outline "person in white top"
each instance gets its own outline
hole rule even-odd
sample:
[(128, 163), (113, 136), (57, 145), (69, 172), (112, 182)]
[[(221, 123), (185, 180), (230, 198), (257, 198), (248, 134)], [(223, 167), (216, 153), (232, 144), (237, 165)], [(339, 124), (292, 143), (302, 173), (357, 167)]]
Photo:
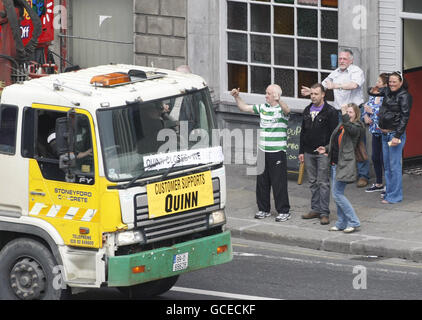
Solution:
[[(344, 49), (339, 54), (338, 61), (339, 67), (329, 74), (327, 78), (323, 80), (322, 84), (326, 89), (334, 91), (334, 102), (333, 106), (340, 111), (343, 104), (354, 103), (358, 105), (358, 106), (364, 102), (363, 91), (363, 86), (365, 79), (363, 71), (357, 66), (353, 64), (353, 52), (348, 49)], [(302, 86), (301, 93), (304, 96), (310, 96), (310, 88), (308, 87)]]
[[(365, 81), (364, 73), (361, 68), (353, 64), (354, 59), (353, 52), (349, 49), (344, 49), (339, 52), (338, 61), (338, 68), (330, 73), (327, 78), (322, 81), (322, 85), (329, 90), (333, 90), (334, 94), (334, 101), (333, 105), (339, 112), (339, 119), (341, 122), (341, 106), (346, 105), (350, 103), (354, 103), (359, 106), (364, 103), (363, 88)], [(357, 163), (358, 169), (358, 178), (357, 187), (363, 187), (367, 186), (369, 178), (369, 161), (367, 160)], [(302, 86), (301, 93), (304, 96), (310, 96), (310, 87)], [(365, 144), (366, 146), (366, 139), (364, 139)]]

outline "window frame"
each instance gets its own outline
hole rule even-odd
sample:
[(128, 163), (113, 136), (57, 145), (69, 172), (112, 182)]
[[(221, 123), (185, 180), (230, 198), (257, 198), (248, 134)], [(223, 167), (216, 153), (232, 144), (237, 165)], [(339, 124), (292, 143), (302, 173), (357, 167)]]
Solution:
[(9, 155), (16, 155), (17, 147), (17, 136), (18, 128), (19, 122), (18, 124), (19, 118), (19, 110), (18, 106), (9, 104), (0, 104), (0, 128), (2, 128), (2, 113), (5, 108), (12, 108), (16, 110), (15, 119), (14, 133), (14, 138), (13, 145), (9, 147), (13, 147), (13, 152), (9, 152), (3, 151), (0, 148), (0, 154)]
[[(40, 112), (60, 115), (52, 118), (58, 119), (61, 115), (66, 116), (67, 112), (72, 108), (64, 107), (58, 107), (50, 105), (45, 105), (37, 104), (30, 107), (25, 107), (23, 113), (23, 124), (27, 124), (26, 121), (32, 120), (32, 126), (22, 126), (22, 135), (21, 154), (23, 158), (31, 159), (36, 161), (39, 167), (41, 173), (44, 179), (50, 181), (66, 182), (65, 180), (51, 177), (49, 175), (48, 169), (44, 169), (40, 166), (45, 165), (57, 166), (57, 172), (59, 172), (59, 166), (60, 162), (59, 158), (55, 158), (47, 156), (45, 157), (40, 156), (38, 147), (39, 125)], [(75, 174), (80, 178), (84, 178), (88, 177), (91, 179), (88, 183), (83, 179), (72, 183), (83, 185), (94, 185), (96, 180), (98, 163), (96, 161), (94, 143), (95, 131), (92, 126), (92, 119), (88, 111), (80, 109), (76, 109), (76, 114), (86, 117), (89, 123), (89, 134), (91, 146), (93, 153), (93, 167), (92, 172), (84, 174)], [(26, 117), (30, 114), (32, 114), (32, 118), (26, 120)], [(31, 146), (29, 150), (24, 148)]]
[[(266, 67), (271, 69), (271, 82), (274, 83), (275, 73), (275, 69), (286, 69), (294, 71), (294, 97), (283, 96), (283, 100), (288, 103), (290, 107), (303, 109), (303, 101), (308, 99), (300, 96), (298, 85), (298, 71), (308, 71), (317, 73), (319, 83), (323, 80), (321, 73), (329, 74), (334, 70), (330, 69), (322, 69), (321, 62), (321, 50), (322, 42), (336, 43), (339, 48), (339, 39), (329, 39), (321, 37), (321, 19), (322, 11), (328, 11), (339, 12), (339, 8), (326, 7), (321, 5), (321, 0), (318, 0), (318, 5), (314, 6), (298, 4), (298, 0), (294, 0), (294, 4), (275, 3), (273, 0), (267, 2), (250, 0), (225, 0), (220, 11), (220, 19), (221, 23), (220, 34), (220, 51), (221, 61), (220, 65), (221, 83), (221, 92), (220, 90), (221, 101), (234, 102), (228, 89), (228, 64), (244, 65), (248, 67), (247, 75), (248, 79), (248, 92), (241, 93), (245, 101), (250, 104), (261, 103), (265, 93), (251, 93), (251, 67)], [(271, 63), (267, 64), (251, 62), (250, 35), (266, 36), (270, 37), (271, 53)], [(294, 35), (282, 35), (274, 33), (274, 7), (289, 7), (294, 9)], [(274, 60), (274, 38), (284, 38), (293, 39), (295, 47), (294, 54), (294, 66), (275, 65)], [(298, 9), (310, 9), (317, 10), (317, 24), (318, 32), (317, 37), (306, 37), (297, 35), (298, 30), (297, 21), (298, 18), (297, 13)], [(251, 15), (250, 6), (253, 4), (267, 5), (271, 7), (270, 14), (271, 21), (270, 26), (270, 33), (264, 33), (251, 31)], [(317, 41), (318, 51), (318, 64), (317, 68), (298, 67), (298, 40), (308, 40)], [(228, 9), (228, 1), (244, 3), (248, 6), (247, 15), (247, 30), (242, 30), (228, 29), (227, 21)], [(247, 62), (231, 60), (228, 59), (228, 33), (247, 34)]]

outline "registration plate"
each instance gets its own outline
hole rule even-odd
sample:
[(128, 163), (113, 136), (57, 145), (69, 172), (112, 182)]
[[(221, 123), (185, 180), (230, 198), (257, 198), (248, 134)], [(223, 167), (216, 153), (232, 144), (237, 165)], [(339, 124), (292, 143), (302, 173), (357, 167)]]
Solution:
[(173, 272), (182, 270), (187, 269), (188, 265), (188, 252), (185, 253), (173, 255)]

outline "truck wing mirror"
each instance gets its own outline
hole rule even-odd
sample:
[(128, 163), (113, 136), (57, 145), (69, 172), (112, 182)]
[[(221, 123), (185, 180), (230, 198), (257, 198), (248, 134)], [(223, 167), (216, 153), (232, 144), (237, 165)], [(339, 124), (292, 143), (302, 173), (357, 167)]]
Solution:
[(56, 124), (55, 128), (56, 134), (56, 139), (57, 151), (59, 155), (70, 152), (71, 150), (69, 142), (69, 122), (67, 118), (68, 117), (64, 117), (56, 119)]
[(75, 160), (74, 145), (74, 134), (75, 128), (74, 126), (76, 113), (73, 109), (67, 113), (67, 117), (56, 118), (56, 124), (55, 128), (56, 132), (56, 141), (57, 151), (59, 155), (59, 167), (64, 170), (74, 168), (76, 164)]

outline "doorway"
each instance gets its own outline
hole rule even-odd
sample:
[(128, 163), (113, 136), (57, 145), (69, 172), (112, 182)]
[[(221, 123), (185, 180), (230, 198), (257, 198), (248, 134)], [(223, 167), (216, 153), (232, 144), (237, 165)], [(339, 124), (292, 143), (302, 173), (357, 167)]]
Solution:
[(422, 145), (420, 142), (422, 138), (422, 109), (422, 92), (420, 89), (422, 86), (422, 43), (420, 40), (420, 32), (422, 29), (422, 1), (404, 1), (403, 9), (412, 12), (412, 18), (403, 18), (403, 70), (404, 76), (408, 83), (409, 87), (409, 91), (413, 98), (413, 103), (406, 132), (407, 136), (403, 157), (408, 160), (422, 158)]

